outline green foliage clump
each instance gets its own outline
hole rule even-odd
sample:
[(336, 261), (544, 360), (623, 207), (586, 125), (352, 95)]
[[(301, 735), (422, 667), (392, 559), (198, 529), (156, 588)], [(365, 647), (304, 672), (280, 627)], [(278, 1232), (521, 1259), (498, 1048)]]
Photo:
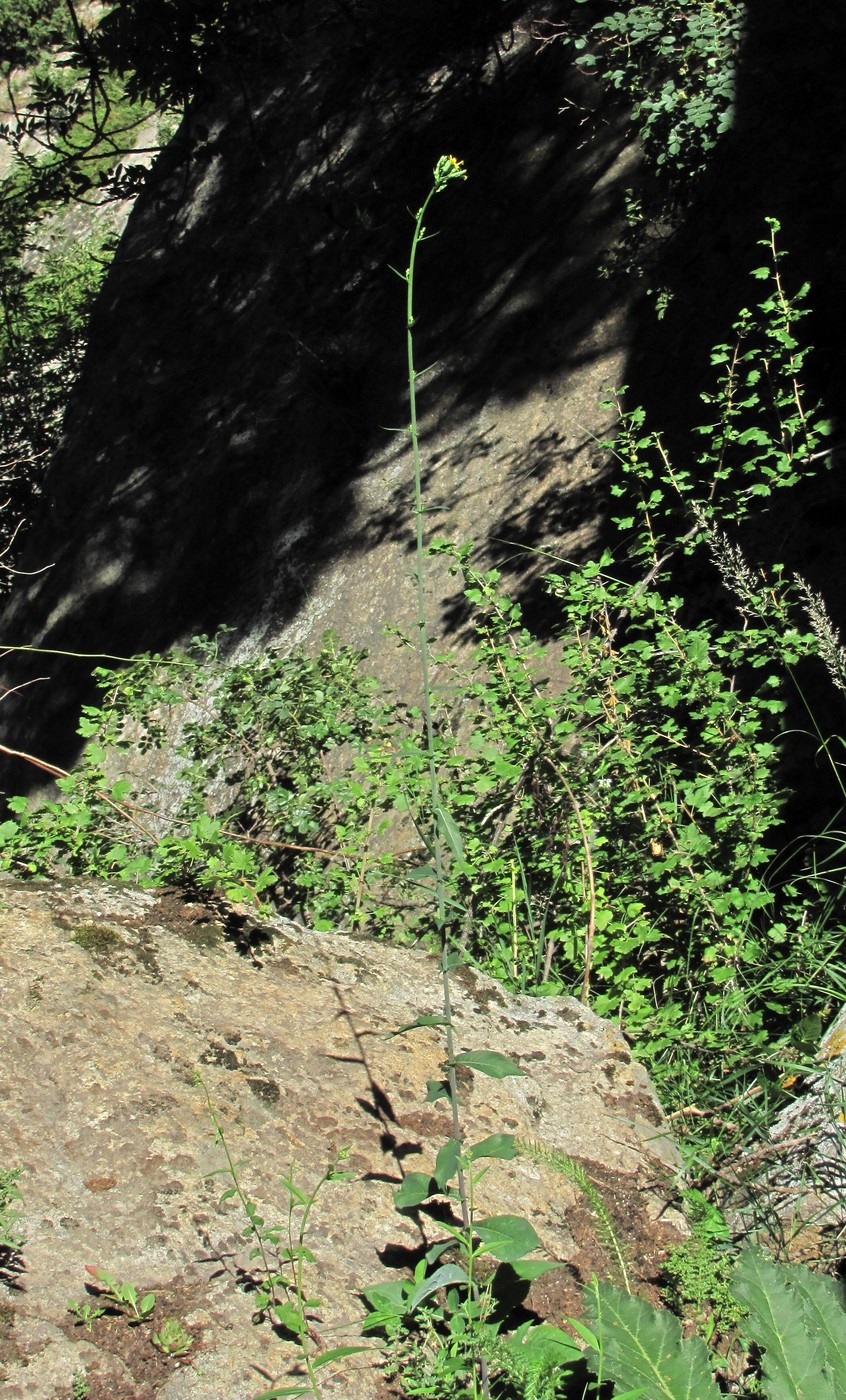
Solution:
[(642, 138), (645, 159), (677, 189), (704, 170), (709, 153), (731, 125), (736, 63), (745, 9), (740, 0), (701, 0), (682, 6), (675, 0), (653, 0), (617, 9), (599, 19), (575, 17), (566, 24), (565, 41), (574, 49), (579, 67), (597, 74), (604, 84), (623, 95), (631, 106), (633, 120)]
[[(97, 36), (113, 6), (94, 13), (59, 0), (0, 0), (0, 59), (7, 41), (10, 60), (30, 64), (24, 82), (9, 90), (14, 97), (12, 117), (0, 127), (0, 136), (11, 155), (11, 168), (0, 185), (0, 485), (4, 507), (0, 517), (0, 593), (8, 588), (15, 554), (33, 510), (47, 458), (56, 443), (65, 406), (81, 361), (90, 310), (112, 257), (116, 241), (101, 215), (92, 214), (89, 237), (68, 239), (61, 228), (61, 213), (74, 202), (95, 206), (136, 193), (148, 171), (139, 159), (142, 128), (153, 112), (149, 98), (117, 74)], [(45, 239), (44, 224), (50, 218), (54, 225)], [(60, 39), (64, 48), (58, 58), (53, 50)]]
[(149, 97), (159, 105), (183, 106), (201, 88), (212, 65), (235, 61), (255, 32), (255, 26), (262, 16), (271, 17), (277, 0), (115, 0), (100, 20), (92, 38), (92, 51), (102, 66), (125, 77), (132, 95)]
[(0, 264), (0, 461), (7, 495), (0, 521), (0, 548), (9, 547), (20, 527), (27, 521), (39, 490), (43, 466), (58, 437), (67, 396), (81, 366), (89, 314), (111, 258), (112, 246), (110, 237), (100, 232), (61, 251), (45, 253), (35, 269), (14, 257)]
[(733, 1256), (730, 1246), (730, 1230), (720, 1212), (700, 1191), (690, 1189), (682, 1193), (691, 1236), (670, 1251), (663, 1270), (665, 1283), (664, 1294), (674, 1311), (682, 1316), (691, 1318), (700, 1333), (710, 1345), (715, 1336), (728, 1333), (739, 1321), (739, 1309), (732, 1290)]
[(59, 42), (68, 34), (68, 15), (64, 0), (0, 0), (0, 66), (21, 67), (34, 61), (43, 49)]

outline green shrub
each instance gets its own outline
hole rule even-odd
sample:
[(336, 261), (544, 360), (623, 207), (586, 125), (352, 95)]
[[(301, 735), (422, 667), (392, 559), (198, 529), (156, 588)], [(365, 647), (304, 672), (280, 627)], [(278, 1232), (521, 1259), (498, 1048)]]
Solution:
[(0, 0), (0, 66), (20, 67), (33, 62), (44, 48), (59, 42), (68, 34), (68, 15), (64, 0)]
[(588, 8), (583, 19), (577, 15), (565, 25), (565, 41), (574, 49), (579, 67), (597, 74), (603, 83), (623, 95), (631, 106), (633, 120), (642, 139), (645, 159), (678, 189), (704, 169), (709, 154), (719, 139), (731, 126), (736, 64), (745, 7), (739, 0), (701, 0), (682, 6), (675, 0), (654, 0), (617, 9), (597, 20)]

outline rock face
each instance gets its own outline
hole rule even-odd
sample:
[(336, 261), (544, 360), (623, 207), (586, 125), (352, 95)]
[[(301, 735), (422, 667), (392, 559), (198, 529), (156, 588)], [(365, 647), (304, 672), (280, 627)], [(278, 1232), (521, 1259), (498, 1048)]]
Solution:
[(846, 1166), (843, 1159), (846, 1130), (846, 1008), (842, 1009), (822, 1039), (818, 1058), (820, 1069), (808, 1077), (801, 1094), (780, 1112), (764, 1144), (753, 1146), (742, 1158), (736, 1170), (740, 1185), (727, 1196), (726, 1207), (743, 1233), (759, 1236), (793, 1259), (839, 1264), (843, 1256), (843, 1232), (846, 1227)]
[[(7, 1400), (69, 1400), (73, 1376), (84, 1373), (92, 1400), (244, 1400), (296, 1373), (297, 1351), (266, 1324), (252, 1324), (254, 1263), (242, 1235), (247, 1220), (234, 1200), (219, 1204), (227, 1166), (194, 1071), (202, 1075), (244, 1188), (272, 1222), (284, 1220), (288, 1202), (280, 1173), (311, 1189), (335, 1149), (349, 1147), (353, 1181), (328, 1185), (318, 1199), (306, 1239), (316, 1258), (308, 1267), (307, 1292), (321, 1299), (313, 1324), (325, 1347), (356, 1342), (363, 1307), (357, 1293), (368, 1285), (405, 1275), (440, 1228), (426, 1211), (394, 1212), (391, 1193), (409, 1171), (429, 1171), (448, 1132), (445, 1103), (424, 1104), (427, 1080), (440, 1078), (443, 1053), (438, 1031), (426, 1028), (389, 1038), (399, 1025), (440, 1009), (438, 964), (426, 954), (275, 922), (269, 927), (241, 923), (237, 947), (211, 913), (171, 895), (82, 882), (22, 885), (0, 882), (0, 1053), (4, 1070), (0, 1115), (1, 1167), (22, 1167), (25, 1241), (21, 1253), (0, 1258), (0, 1381)], [(635, 1274), (651, 1278), (679, 1220), (667, 1206), (679, 1160), (651, 1086), (617, 1032), (574, 1000), (513, 998), (490, 980), (462, 970), (455, 978), (455, 1022), (459, 1049), (497, 1049), (517, 1060), (527, 1076), (500, 1080), (468, 1074), (462, 1083), (464, 1128), (469, 1141), (507, 1131), (574, 1156), (596, 1183)], [(578, 1307), (578, 1280), (615, 1275), (586, 1202), (566, 1176), (527, 1157), (493, 1163), (478, 1192), (481, 1215), (520, 1214), (532, 1219), (546, 1255), (567, 1266), (536, 1281), (525, 1305), (538, 1315), (559, 1322)], [(92, 1303), (90, 1264), (157, 1296), (153, 1327), (110, 1315), (76, 1325), (67, 1302)], [(325, 1396), (373, 1400), (393, 1394), (371, 1350), (323, 1371)], [(151, 1333), (168, 1315), (179, 1318), (196, 1340), (186, 1359), (165, 1359), (151, 1344)]]
[[(436, 7), (349, 6), (322, 0), (295, 15), (290, 6), (258, 19), (253, 59), (222, 69), (158, 163), (135, 207), (94, 314), (88, 353), (22, 569), (0, 630), (3, 642), (123, 656), (231, 625), (235, 642), (256, 651), (270, 644), (317, 646), (329, 627), (350, 645), (370, 647), (385, 679), (403, 689), (408, 654), (382, 635), (386, 624), (408, 631), (413, 621), (411, 473), (406, 425), (405, 287), (390, 270), (407, 266), (413, 213), (427, 194), (435, 161), (449, 151), (465, 159), (470, 178), (434, 203), (429, 228), (441, 234), (421, 251), (417, 299), (419, 385), (428, 518), (438, 537), (478, 543), (480, 563), (502, 565), (515, 592), (540, 605), (537, 577), (553, 557), (578, 558), (595, 549), (603, 509), (597, 440), (609, 418), (600, 400), (624, 376), (627, 312), (618, 285), (598, 275), (618, 232), (636, 157), (609, 119), (586, 139), (586, 85), (560, 43), (541, 46), (531, 35), (536, 9), (481, 1)], [(78, 707), (92, 660), (5, 659), (2, 680), (15, 688), (31, 675), (50, 679), (4, 698), (0, 719), (6, 744), (70, 766)], [(445, 640), (459, 640), (468, 623), (459, 588), (442, 559), (431, 572), (433, 631)], [(18, 762), (4, 787), (18, 791), (37, 775)]]

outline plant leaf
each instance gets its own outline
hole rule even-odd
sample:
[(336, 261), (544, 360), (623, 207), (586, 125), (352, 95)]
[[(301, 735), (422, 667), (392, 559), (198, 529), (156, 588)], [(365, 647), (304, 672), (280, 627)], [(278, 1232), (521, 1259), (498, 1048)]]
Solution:
[(427, 1027), (445, 1026), (450, 1024), (449, 1019), (441, 1015), (421, 1015), (411, 1022), (403, 1025), (397, 1029), (389, 1033), (386, 1038), (393, 1038), (416, 1028)]
[(464, 1065), (476, 1071), (497, 1079), (512, 1076), (525, 1076), (527, 1072), (521, 1068), (512, 1060), (499, 1052), (482, 1050), (465, 1052), (456, 1055), (453, 1061), (454, 1065)]
[[(836, 1390), (830, 1376), (824, 1367), (827, 1352), (820, 1335), (811, 1330), (811, 1315), (805, 1311), (811, 1300), (811, 1291), (796, 1286), (797, 1270), (776, 1263), (750, 1248), (743, 1251), (733, 1277), (732, 1290), (737, 1300), (749, 1313), (750, 1329), (758, 1346), (762, 1349), (761, 1368), (768, 1400), (834, 1400), (843, 1390)], [(846, 1322), (841, 1311), (837, 1329), (842, 1332)], [(846, 1380), (846, 1374), (840, 1372), (839, 1381)]]
[(566, 1266), (562, 1261), (516, 1259), (508, 1262), (508, 1269), (519, 1279), (525, 1281), (531, 1281), (550, 1271)]
[(438, 1152), (433, 1175), (441, 1191), (444, 1191), (449, 1181), (457, 1172), (461, 1155), (461, 1145), (453, 1138), (449, 1138), (442, 1146)]
[(397, 1210), (403, 1210), (421, 1204), (439, 1191), (438, 1183), (432, 1175), (426, 1173), (412, 1172), (405, 1176), (401, 1185), (394, 1194), (394, 1205)]
[(820, 1337), (825, 1355), (825, 1360), (835, 1379), (835, 1383), (841, 1392), (846, 1390), (846, 1304), (842, 1285), (830, 1277), (815, 1273), (802, 1266), (795, 1266), (789, 1270), (797, 1292), (802, 1298), (803, 1311), (807, 1321), (810, 1335)]
[(521, 1259), (525, 1254), (541, 1247), (541, 1242), (531, 1223), (522, 1217), (505, 1215), (497, 1217), (490, 1217), (475, 1224), (475, 1231), (485, 1247), (485, 1252), (490, 1253), (501, 1262), (508, 1263)]
[(274, 1306), (273, 1313), (278, 1323), (292, 1333), (298, 1335), (303, 1331), (304, 1319), (299, 1309), (295, 1304), (288, 1302), (282, 1302)]
[(720, 1393), (713, 1378), (706, 1346), (700, 1337), (683, 1338), (680, 1321), (669, 1312), (657, 1310), (645, 1300), (607, 1283), (594, 1281), (586, 1299), (588, 1320), (600, 1343), (601, 1355), (592, 1349), (591, 1362), (595, 1369), (601, 1365), (603, 1377), (629, 1389), (641, 1388), (649, 1400), (719, 1400)]
[(583, 1353), (572, 1337), (561, 1329), (549, 1324), (536, 1324), (531, 1321), (521, 1324), (507, 1340), (508, 1348), (522, 1357), (539, 1357), (549, 1364), (560, 1365), (581, 1361)]
[(428, 1277), (415, 1289), (408, 1302), (408, 1311), (412, 1312), (428, 1297), (442, 1288), (455, 1283), (468, 1284), (468, 1277), (466, 1271), (458, 1265), (448, 1264), (441, 1267)]
[(322, 1353), (313, 1359), (312, 1362), (314, 1369), (321, 1367), (337, 1359), (357, 1353), (370, 1350), (373, 1348), (362, 1346), (341, 1346)]
[(461, 834), (455, 822), (448, 812), (442, 807), (438, 806), (435, 810), (435, 815), (440, 837), (445, 843), (452, 854), (458, 859), (463, 859), (464, 852)]
[(468, 1161), (474, 1161), (484, 1158), (492, 1158), (510, 1160), (517, 1156), (513, 1134), (494, 1134), (482, 1140), (468, 1149), (466, 1156)]
[(311, 1386), (306, 1387), (298, 1386), (296, 1387), (276, 1388), (266, 1391), (255, 1397), (255, 1400), (281, 1400), (282, 1397), (291, 1397), (304, 1396), (313, 1394)]

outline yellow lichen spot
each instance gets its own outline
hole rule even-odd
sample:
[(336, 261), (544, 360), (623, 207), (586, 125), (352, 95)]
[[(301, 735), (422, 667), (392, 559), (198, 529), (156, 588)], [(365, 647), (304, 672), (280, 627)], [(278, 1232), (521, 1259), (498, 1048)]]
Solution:
[(842, 1054), (846, 1048), (846, 1028), (840, 1028), (828, 1035), (823, 1042), (820, 1052), (820, 1058), (824, 1060), (836, 1057)]

